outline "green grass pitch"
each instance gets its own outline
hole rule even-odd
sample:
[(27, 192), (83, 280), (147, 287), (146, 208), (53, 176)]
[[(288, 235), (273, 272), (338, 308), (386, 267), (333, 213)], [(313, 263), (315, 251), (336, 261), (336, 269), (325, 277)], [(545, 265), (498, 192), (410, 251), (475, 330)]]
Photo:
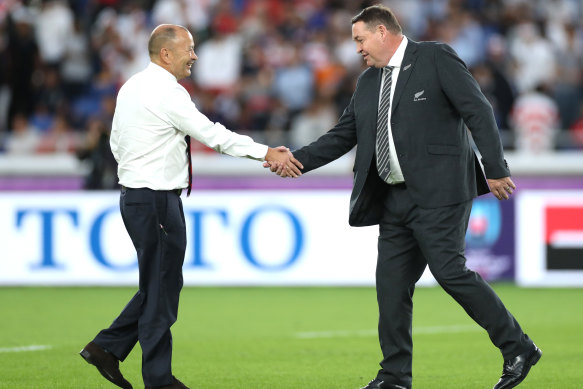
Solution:
[[(173, 326), (174, 348), (173, 366), (174, 374), (193, 389), (354, 389), (362, 386), (376, 375), (380, 352), (375, 332), (377, 316), (374, 288), (188, 288), (182, 291), (178, 322)], [(102, 328), (109, 324), (135, 292), (134, 288), (0, 288), (0, 389), (65, 389), (114, 388), (77, 354), (81, 348)], [(413, 387), (417, 389), (492, 388), (501, 374), (502, 358), (487, 336), (441, 288), (418, 288), (415, 295)], [(510, 310), (543, 351), (543, 357), (520, 387), (570, 389), (583, 388), (583, 289), (522, 289), (511, 285), (500, 284), (493, 286)], [(141, 352), (138, 345), (120, 368), (135, 388), (143, 388), (140, 369)], [(32, 351), (18, 351), (20, 347), (34, 345), (48, 347)]]

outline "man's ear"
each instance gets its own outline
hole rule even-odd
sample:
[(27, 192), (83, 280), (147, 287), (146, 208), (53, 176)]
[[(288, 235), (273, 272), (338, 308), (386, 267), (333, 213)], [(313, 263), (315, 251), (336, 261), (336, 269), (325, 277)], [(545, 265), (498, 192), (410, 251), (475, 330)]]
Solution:
[(169, 64), (171, 62), (171, 58), (172, 54), (169, 49), (165, 48), (161, 48), (159, 55), (161, 62), (165, 64)]
[(381, 37), (384, 41), (388, 35), (388, 31), (384, 25), (383, 24), (379, 24), (377, 27), (381, 35)]

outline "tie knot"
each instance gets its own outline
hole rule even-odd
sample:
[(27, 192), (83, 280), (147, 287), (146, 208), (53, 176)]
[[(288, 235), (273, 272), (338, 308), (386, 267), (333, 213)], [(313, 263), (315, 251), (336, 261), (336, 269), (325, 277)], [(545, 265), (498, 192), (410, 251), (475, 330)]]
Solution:
[(385, 66), (384, 68), (386, 72), (391, 72), (393, 70), (394, 66)]

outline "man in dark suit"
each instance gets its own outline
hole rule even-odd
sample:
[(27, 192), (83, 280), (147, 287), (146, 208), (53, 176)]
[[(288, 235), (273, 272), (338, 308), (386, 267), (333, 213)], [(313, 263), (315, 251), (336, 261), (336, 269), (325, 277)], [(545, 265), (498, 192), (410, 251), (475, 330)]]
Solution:
[[(303, 173), (313, 170), (340, 157), (357, 145), (354, 169), (354, 184), (350, 202), (349, 224), (353, 226), (379, 225), (378, 255), (376, 283), (379, 312), (379, 338), (383, 356), (377, 377), (362, 389), (410, 388), (412, 383), (412, 298), (415, 285), (427, 265), (438, 282), (489, 335), (494, 345), (500, 349), (504, 359), (503, 374), (494, 389), (511, 388), (519, 384), (542, 355), (495, 293), (479, 275), (465, 267), (465, 234), (474, 197), (491, 191), (499, 200), (508, 199), (515, 188), (505, 161), (492, 109), (464, 64), (449, 46), (434, 42), (414, 42), (403, 36), (400, 25), (391, 11), (383, 6), (373, 6), (365, 9), (352, 19), (352, 32), (358, 51), (370, 67), (361, 74), (351, 100), (335, 127), (314, 142), (294, 152), (294, 156), (304, 165)], [(481, 153), (486, 179), (469, 141), (466, 124)], [(272, 167), (280, 176), (286, 176), (286, 170)]]

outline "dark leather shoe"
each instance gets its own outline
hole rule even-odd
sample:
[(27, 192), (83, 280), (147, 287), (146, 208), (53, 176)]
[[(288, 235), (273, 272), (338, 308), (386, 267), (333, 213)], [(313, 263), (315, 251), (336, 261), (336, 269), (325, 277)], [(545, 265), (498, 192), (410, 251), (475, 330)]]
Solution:
[(145, 389), (190, 389), (186, 386), (180, 381), (175, 377), (173, 375), (173, 383), (169, 385), (165, 386), (157, 387), (150, 387), (146, 386)]
[(380, 379), (376, 378), (377, 379), (372, 380), (368, 385), (359, 389), (410, 389), (405, 386), (403, 386), (395, 384), (387, 383)]
[(131, 384), (124, 378), (119, 368), (119, 360), (112, 354), (108, 352), (98, 345), (91, 341), (79, 354), (90, 364), (95, 366), (103, 377), (119, 387), (125, 389), (133, 389)]
[(533, 366), (538, 362), (542, 355), (542, 352), (535, 344), (534, 349), (509, 360), (504, 360), (503, 372), (499, 382), (495, 385), (493, 389), (508, 389), (513, 388), (520, 384), (525, 379), (531, 368)]

